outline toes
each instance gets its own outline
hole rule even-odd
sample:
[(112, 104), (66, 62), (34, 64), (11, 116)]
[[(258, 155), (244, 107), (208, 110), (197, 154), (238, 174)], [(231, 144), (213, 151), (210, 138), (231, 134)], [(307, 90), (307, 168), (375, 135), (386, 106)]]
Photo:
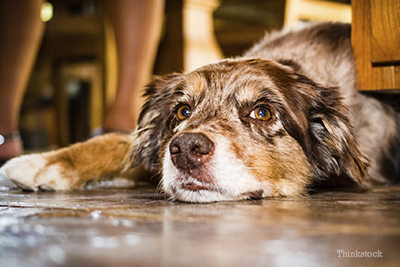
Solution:
[(41, 185), (39, 185), (38, 188), (40, 191), (43, 191), (52, 192), (56, 190), (48, 185), (44, 184)]
[(24, 191), (29, 192), (37, 191), (35, 189), (37, 188), (32, 188), (16, 180), (12, 179), (10, 179), (13, 183)]

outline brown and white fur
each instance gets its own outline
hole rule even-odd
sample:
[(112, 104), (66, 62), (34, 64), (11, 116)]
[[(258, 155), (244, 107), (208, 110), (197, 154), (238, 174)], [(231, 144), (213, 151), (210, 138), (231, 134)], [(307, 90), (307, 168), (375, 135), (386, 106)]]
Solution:
[(145, 94), (147, 100), (143, 106), (136, 131), (131, 135), (109, 134), (66, 148), (42, 154), (27, 155), (11, 160), (2, 167), (1, 171), (22, 188), (29, 190), (55, 190), (82, 189), (88, 181), (129, 173), (129, 169), (142, 165), (149, 171), (160, 175), (160, 189), (174, 200), (193, 202), (225, 201), (280, 196), (298, 196), (317, 186), (330, 186), (386, 184), (394, 181), (398, 175), (398, 116), (394, 109), (372, 97), (361, 94), (356, 89), (356, 76), (350, 40), (350, 25), (337, 23), (308, 24), (297, 29), (269, 34), (240, 58), (223, 60), (186, 74), (173, 74), (156, 78), (147, 86)]

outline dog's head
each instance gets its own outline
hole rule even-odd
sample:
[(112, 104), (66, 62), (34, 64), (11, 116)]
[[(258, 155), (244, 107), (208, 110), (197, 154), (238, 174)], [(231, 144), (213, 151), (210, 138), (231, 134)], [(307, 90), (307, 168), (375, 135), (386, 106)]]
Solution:
[(360, 183), (367, 172), (368, 163), (358, 148), (354, 139), (347, 115), (348, 111), (342, 102), (337, 89), (321, 87), (309, 79), (278, 63), (257, 59), (230, 59), (206, 66), (187, 74), (176, 74), (156, 78), (148, 85), (146, 93), (147, 100), (142, 109), (131, 157), (132, 166), (143, 163), (148, 169), (160, 171), (162, 177), (161, 184), (164, 191), (174, 199), (192, 202), (205, 202), (277, 196), (288, 196), (300, 194), (315, 181), (333, 176), (346, 176)]

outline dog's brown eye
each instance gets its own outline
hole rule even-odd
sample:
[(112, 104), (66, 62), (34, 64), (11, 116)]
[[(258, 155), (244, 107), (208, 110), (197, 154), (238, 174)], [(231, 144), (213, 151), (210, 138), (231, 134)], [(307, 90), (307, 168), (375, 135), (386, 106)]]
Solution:
[(177, 117), (179, 120), (183, 120), (187, 118), (191, 113), (190, 107), (188, 105), (184, 105), (180, 107), (177, 111)]
[(250, 118), (251, 117), (254, 119), (265, 121), (269, 120), (271, 118), (271, 114), (269, 110), (267, 108), (263, 107), (257, 107), (259, 108), (255, 108), (250, 114)]

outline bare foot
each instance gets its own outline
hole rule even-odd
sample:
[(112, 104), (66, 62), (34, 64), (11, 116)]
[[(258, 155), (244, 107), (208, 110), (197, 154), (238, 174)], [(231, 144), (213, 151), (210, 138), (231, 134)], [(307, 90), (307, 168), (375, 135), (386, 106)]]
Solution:
[(17, 136), (13, 138), (7, 137), (7, 135), (3, 135), (5, 136), (4, 140), (2, 135), (0, 138), (0, 149), (0, 161), (4, 161), (20, 155), (21, 155), (23, 148), (21, 139)]

